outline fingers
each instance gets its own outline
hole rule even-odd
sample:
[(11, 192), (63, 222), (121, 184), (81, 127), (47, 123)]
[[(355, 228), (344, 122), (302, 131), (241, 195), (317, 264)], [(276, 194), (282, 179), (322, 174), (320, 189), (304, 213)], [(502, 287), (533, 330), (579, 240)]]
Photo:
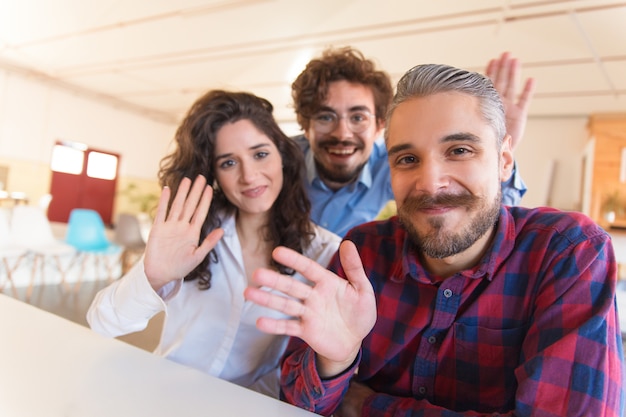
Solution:
[(275, 319), (267, 317), (262, 317), (257, 320), (256, 325), (258, 329), (266, 333), (273, 334), (294, 336), (297, 337), (301, 337), (302, 333), (302, 326), (299, 320), (295, 319)]
[(200, 246), (199, 249), (202, 254), (202, 259), (211, 250), (215, 247), (218, 241), (222, 238), (224, 233), (223, 229), (219, 228), (211, 231), (206, 237)]
[(358, 292), (366, 291), (371, 292), (372, 290), (371, 284), (364, 271), (363, 265), (357, 249), (353, 242), (346, 240), (340, 244), (339, 252), (341, 264), (346, 274), (347, 279)]
[(285, 247), (277, 247), (272, 253), (272, 257), (279, 263), (295, 270), (312, 282), (318, 282), (330, 272), (327, 269), (316, 262), (293, 250)]
[[(187, 221), (192, 218), (198, 209), (207, 211), (202, 216), (201, 222), (203, 222), (208, 210), (212, 196), (212, 189), (207, 196), (204, 189), (211, 187), (206, 187), (206, 178), (199, 174), (194, 181), (192, 187), (191, 179), (186, 177), (181, 180), (176, 194), (169, 211), (167, 218), (172, 220)], [(198, 203), (202, 200), (200, 207)]]
[(249, 300), (257, 304), (273, 310), (281, 312), (289, 316), (297, 317), (303, 315), (303, 304), (298, 300), (274, 293), (263, 289), (248, 287), (244, 292), (244, 296)]
[[(499, 58), (490, 60), (486, 70), (486, 74), (492, 81), (495, 87), (504, 99), (514, 102), (515, 100), (517, 88), (520, 83), (521, 77), (521, 63), (517, 58), (513, 58), (509, 52), (504, 52)], [(528, 107), (535, 90), (535, 81), (532, 77), (526, 80), (522, 93), (516, 105), (525, 112)]]
[(165, 221), (167, 215), (167, 211), (169, 199), (171, 194), (171, 190), (169, 187), (165, 186), (162, 191), (157, 207), (154, 223), (161, 223)]
[(497, 59), (492, 59), (489, 63), (487, 69), (487, 75), (492, 81), (497, 91), (504, 97), (514, 97), (515, 92), (515, 88), (517, 84), (519, 75), (519, 64), (518, 60), (511, 57), (509, 52), (505, 52)]
[[(305, 300), (312, 294), (312, 286), (299, 281), (290, 276), (283, 275), (277, 272), (268, 269), (260, 268), (253, 272), (253, 280), (255, 284), (271, 288), (296, 299), (301, 300)], [(280, 308), (279, 310), (288, 314), (296, 315), (301, 313), (301, 308), (293, 308), (295, 306), (286, 306), (283, 308), (291, 308), (289, 311)], [(262, 300), (263, 303), (270, 301), (269, 293), (256, 295), (263, 295)], [(274, 305), (281, 305), (277, 300), (271, 300)], [(275, 296), (281, 298), (285, 297)], [(268, 306), (268, 304), (262, 304)]]
[(185, 176), (180, 182), (174, 199), (169, 210), (168, 219), (173, 219), (177, 220), (180, 218), (184, 204), (185, 199), (187, 195), (191, 184), (191, 180)]
[[(180, 220), (187, 221), (193, 217), (195, 212), (198, 208), (198, 204), (204, 194), (205, 189), (210, 187), (206, 187), (206, 179), (204, 176), (198, 175), (194, 181), (190, 191), (184, 200), (182, 216)], [(202, 219), (203, 222), (206, 215), (205, 214)], [(208, 204), (206, 207), (208, 213)]]
[(529, 78), (526, 82), (523, 90), (518, 101), (518, 106), (523, 109), (524, 112), (527, 112), (531, 100), (534, 94), (536, 86), (535, 80), (533, 78)]
[[(290, 249), (283, 247), (278, 247), (273, 252), (273, 258), (278, 262), (296, 271), (313, 283), (317, 283), (329, 277), (336, 277), (336, 275), (314, 261)], [(354, 243), (350, 241), (343, 241), (339, 249), (342, 266), (350, 283), (354, 286), (357, 291), (371, 290), (371, 285), (364, 271), (361, 259)], [(310, 293), (311, 286), (267, 270), (260, 270), (253, 275), (256, 282), (277, 290), (298, 299), (306, 299)]]
[(189, 208), (195, 208), (195, 209), (191, 218), (191, 224), (196, 227), (201, 227), (205, 220), (209, 211), (212, 199), (213, 193), (213, 189), (209, 186), (205, 184), (201, 192), (199, 203), (197, 206), (192, 206)]
[(507, 57), (508, 62), (504, 62), (504, 67), (502, 70), (505, 76), (502, 89), (502, 93), (505, 97), (509, 97), (514, 100), (516, 93), (517, 86), (519, 85), (521, 64), (518, 59)]

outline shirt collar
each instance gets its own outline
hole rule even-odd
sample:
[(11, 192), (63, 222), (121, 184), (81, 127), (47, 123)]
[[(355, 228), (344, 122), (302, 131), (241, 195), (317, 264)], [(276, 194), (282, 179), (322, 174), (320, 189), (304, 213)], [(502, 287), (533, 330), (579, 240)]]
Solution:
[(227, 216), (222, 213), (219, 215), (221, 223), (220, 228), (222, 228), (224, 232), (224, 237), (231, 237), (236, 234), (235, 215), (229, 215)]

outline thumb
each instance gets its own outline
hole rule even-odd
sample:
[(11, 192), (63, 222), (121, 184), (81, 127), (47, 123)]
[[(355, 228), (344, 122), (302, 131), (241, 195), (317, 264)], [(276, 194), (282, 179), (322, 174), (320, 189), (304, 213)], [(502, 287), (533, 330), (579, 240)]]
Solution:
[(207, 235), (197, 251), (203, 258), (216, 246), (218, 242), (223, 236), (224, 232), (222, 228), (218, 228), (213, 230)]
[(359, 292), (366, 290), (372, 291), (371, 284), (365, 273), (358, 251), (354, 243), (348, 240), (344, 240), (340, 245), (339, 252), (340, 261), (348, 280), (355, 289)]

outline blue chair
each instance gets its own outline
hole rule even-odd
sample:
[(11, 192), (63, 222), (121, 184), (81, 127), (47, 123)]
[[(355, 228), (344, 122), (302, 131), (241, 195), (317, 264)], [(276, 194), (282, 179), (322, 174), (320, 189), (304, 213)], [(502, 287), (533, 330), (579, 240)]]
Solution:
[(65, 242), (77, 249), (79, 262), (81, 267), (79, 276), (75, 286), (75, 290), (79, 288), (82, 279), (85, 272), (86, 265), (89, 260), (93, 260), (94, 272), (98, 275), (100, 263), (106, 268), (108, 282), (114, 280), (114, 268), (121, 265), (121, 261), (122, 247), (110, 241), (107, 235), (105, 226), (101, 217), (97, 211), (89, 209), (77, 208), (71, 211), (67, 228)]

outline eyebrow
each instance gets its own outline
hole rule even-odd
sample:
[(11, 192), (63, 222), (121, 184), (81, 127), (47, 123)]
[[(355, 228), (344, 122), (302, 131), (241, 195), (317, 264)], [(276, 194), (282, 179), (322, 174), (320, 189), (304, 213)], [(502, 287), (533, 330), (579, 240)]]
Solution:
[[(461, 132), (445, 136), (439, 140), (440, 143), (459, 142), (481, 143), (481, 138), (471, 133), (467, 132)], [(388, 149), (388, 155), (394, 155), (414, 147), (411, 143), (405, 143), (403, 144), (396, 145)]]
[[(267, 147), (271, 146), (270, 145), (269, 143), (261, 143), (256, 145), (254, 145), (247, 149), (251, 150), (255, 150)], [(219, 161), (221, 159), (232, 157), (233, 153), (225, 153), (227, 154), (217, 155), (215, 159), (217, 161)]]
[[(357, 105), (349, 108), (348, 111), (349, 112), (366, 111), (373, 114), (373, 111), (366, 106), (364, 105)], [(318, 111), (319, 112), (331, 112), (337, 114), (337, 111), (331, 107), (322, 105)]]

